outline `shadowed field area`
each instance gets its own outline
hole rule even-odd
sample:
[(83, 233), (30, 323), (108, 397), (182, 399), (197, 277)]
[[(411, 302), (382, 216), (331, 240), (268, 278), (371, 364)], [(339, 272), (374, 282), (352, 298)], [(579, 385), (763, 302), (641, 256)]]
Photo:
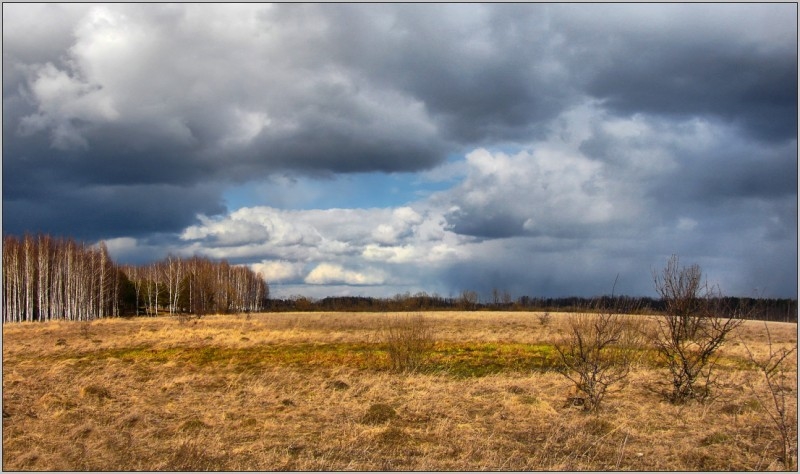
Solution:
[[(591, 415), (568, 402), (575, 395), (571, 382), (558, 373), (560, 362), (554, 346), (566, 329), (567, 314), (553, 313), (546, 323), (535, 313), (450, 312), (425, 314), (434, 342), (415, 373), (392, 370), (383, 330), (392, 315), (384, 313), (292, 313), (215, 316), (184, 322), (169, 317), (96, 320), (92, 324), (63, 322), (14, 324), (3, 326), (3, 469), (8, 470), (576, 470), (753, 470), (782, 469), (779, 435), (763, 404), (771, 395), (749, 358), (747, 348), (758, 358), (769, 353), (764, 322), (746, 321), (720, 351), (714, 397), (705, 403), (671, 404), (662, 396), (668, 382), (663, 363), (652, 349), (643, 346), (628, 380), (608, 396), (601, 411)], [(796, 324), (768, 323), (773, 348), (795, 346), (797, 338)], [(796, 353), (788, 361), (791, 378), (790, 412), (796, 414)]]

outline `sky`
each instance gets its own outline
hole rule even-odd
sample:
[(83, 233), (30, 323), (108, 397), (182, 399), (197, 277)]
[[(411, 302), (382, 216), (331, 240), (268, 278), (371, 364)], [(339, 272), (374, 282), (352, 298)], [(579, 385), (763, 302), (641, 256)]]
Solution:
[(3, 72), (2, 221), (4, 234), (45, 233), (105, 243), (118, 263), (144, 263), (173, 255), (203, 255), (249, 266), (267, 278), (273, 297), (358, 295), (383, 297), (422, 291), (448, 297), (473, 289), (486, 298), (494, 287), (515, 296), (594, 296), (611, 293), (654, 297), (653, 276), (674, 253), (683, 265), (700, 264), (707, 281), (729, 296), (797, 297), (798, 80), (797, 4), (42, 4), (3, 3)]

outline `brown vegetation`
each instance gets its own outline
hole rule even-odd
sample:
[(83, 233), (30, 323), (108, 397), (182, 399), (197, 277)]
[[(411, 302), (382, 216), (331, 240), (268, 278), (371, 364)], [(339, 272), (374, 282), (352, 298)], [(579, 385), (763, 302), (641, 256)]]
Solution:
[(435, 341), (433, 331), (430, 322), (421, 315), (422, 314), (390, 318), (383, 329), (382, 338), (393, 370), (401, 372), (408, 371), (413, 372), (419, 370), (423, 365)]
[[(300, 313), (209, 316), (182, 324), (169, 317), (94, 320), (85, 337), (79, 324), (61, 321), (3, 326), (3, 470), (674, 470), (782, 470), (782, 435), (755, 394), (768, 396), (770, 390), (758, 367), (751, 362), (797, 346), (797, 325), (769, 322), (769, 338), (763, 322), (745, 321), (718, 351), (716, 396), (702, 403), (671, 404), (657, 390), (670, 373), (656, 350), (646, 347), (618, 391), (606, 394), (601, 410), (591, 414), (567, 404), (573, 384), (557, 372), (559, 357), (552, 344), (570, 328), (568, 314), (552, 312), (549, 325), (540, 324), (536, 313), (426, 313), (423, 318), (435, 328), (435, 343), (417, 372), (394, 372), (380, 332), (392, 318), (407, 314), (365, 313)], [(797, 358), (785, 357), (781, 366), (790, 376), (781, 381), (787, 412), (796, 416)], [(627, 316), (652, 326), (652, 316)]]

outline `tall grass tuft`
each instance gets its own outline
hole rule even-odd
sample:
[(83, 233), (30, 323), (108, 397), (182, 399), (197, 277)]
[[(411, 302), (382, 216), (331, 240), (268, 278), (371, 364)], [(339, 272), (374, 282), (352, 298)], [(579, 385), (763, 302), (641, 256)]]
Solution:
[(382, 328), (382, 339), (388, 352), (391, 369), (398, 372), (415, 372), (421, 369), (428, 355), (433, 348), (435, 340), (433, 327), (430, 321), (419, 314), (402, 317), (395, 317)]

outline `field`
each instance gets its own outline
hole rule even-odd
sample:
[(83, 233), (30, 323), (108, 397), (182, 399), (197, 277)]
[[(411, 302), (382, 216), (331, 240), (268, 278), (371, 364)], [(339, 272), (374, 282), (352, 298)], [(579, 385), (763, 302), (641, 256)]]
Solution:
[[(771, 403), (770, 392), (748, 357), (747, 348), (758, 358), (769, 354), (764, 322), (746, 321), (720, 351), (715, 394), (707, 403), (670, 404), (662, 394), (668, 380), (664, 366), (653, 351), (644, 350), (625, 384), (607, 396), (599, 413), (588, 413), (568, 402), (574, 394), (572, 383), (556, 371), (559, 358), (552, 345), (566, 329), (567, 314), (553, 313), (549, 323), (542, 325), (538, 313), (442, 312), (423, 315), (433, 328), (435, 345), (417, 373), (399, 373), (390, 369), (382, 328), (393, 315), (374, 313), (288, 313), (212, 316), (183, 323), (171, 317), (96, 320), (91, 323), (58, 322), (3, 325), (3, 470), (462, 470), (782, 470), (780, 433), (759, 399)], [(797, 345), (797, 324), (768, 323), (774, 349)], [(796, 415), (797, 353), (789, 359), (790, 380), (789, 411)]]

